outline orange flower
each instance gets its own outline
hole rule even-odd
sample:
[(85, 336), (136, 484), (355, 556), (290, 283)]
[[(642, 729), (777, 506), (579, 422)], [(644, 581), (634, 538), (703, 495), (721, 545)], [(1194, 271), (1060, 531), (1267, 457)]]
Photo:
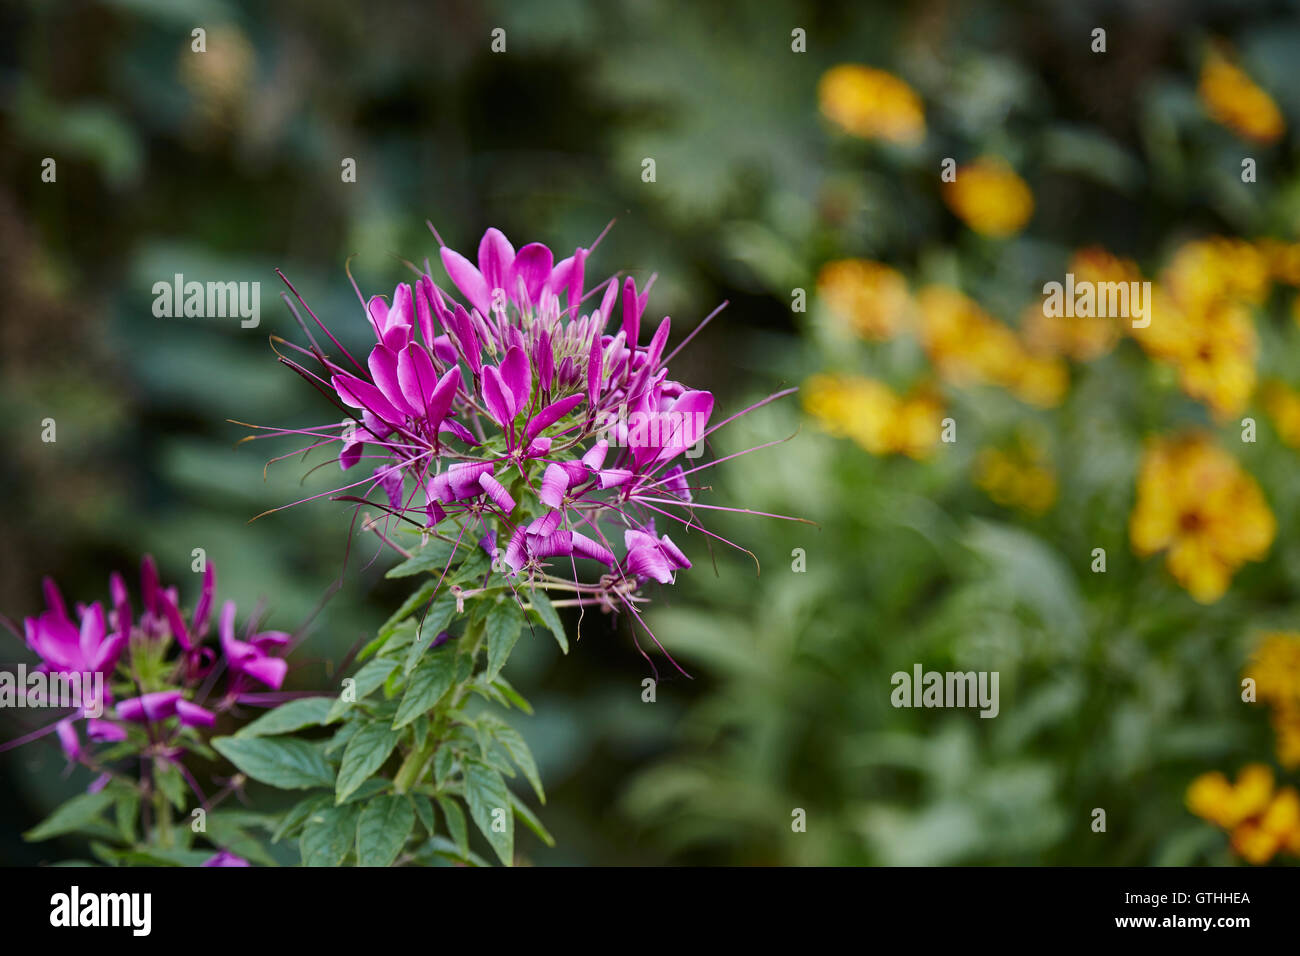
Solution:
[(921, 141), (925, 134), (924, 108), (919, 97), (907, 83), (887, 72), (855, 64), (843, 64), (831, 68), (821, 78), (818, 89), (819, 107), (827, 118), (849, 134), (866, 139), (880, 139), (902, 145), (913, 145)]
[(997, 157), (981, 157), (972, 163), (957, 169), (955, 181), (943, 184), (943, 197), (949, 208), (973, 230), (990, 238), (1004, 238), (1020, 231), (1031, 217), (1034, 207), (1033, 194), (1028, 186), (1005, 161)]
[(1250, 79), (1247, 74), (1229, 61), (1219, 51), (1211, 49), (1203, 65), (1198, 88), (1198, 93), (1205, 110), (1213, 120), (1227, 127), (1244, 139), (1263, 144), (1273, 143), (1281, 137), (1285, 129), (1285, 122), (1273, 99)]
[(1267, 555), (1276, 531), (1276, 522), (1255, 480), (1226, 452), (1212, 444), (1208, 437), (1195, 433), (1175, 438), (1150, 441), (1145, 451), (1138, 479), (1137, 501), (1129, 520), (1130, 539), (1135, 552), (1143, 557), (1165, 550), (1167, 568), (1176, 580), (1200, 603), (1212, 603), (1224, 595), (1234, 573), (1244, 562), (1261, 560)]
[(832, 261), (822, 267), (817, 279), (818, 292), (834, 314), (864, 340), (881, 340), (890, 338), (904, 326), (912, 309), (912, 302), (905, 278), (895, 270), (881, 263), (858, 259)]

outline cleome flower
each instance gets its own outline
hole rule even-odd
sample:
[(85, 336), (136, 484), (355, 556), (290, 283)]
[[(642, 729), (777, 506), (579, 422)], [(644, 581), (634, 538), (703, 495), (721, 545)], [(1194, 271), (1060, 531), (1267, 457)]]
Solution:
[[(710, 434), (740, 416), (792, 391), (780, 392), (715, 425), (713, 395), (671, 379), (667, 363), (704, 324), (669, 352), (671, 321), (665, 316), (648, 336), (642, 333), (650, 286), (613, 276), (588, 286), (586, 265), (595, 244), (557, 262), (549, 247), (533, 242), (517, 250), (497, 228), (486, 231), (473, 261), (443, 244), (439, 254), (451, 289), (424, 272), (395, 288), (390, 300), (377, 296), (361, 302), (376, 341), (364, 361), (350, 354), (298, 298), (335, 350), (328, 354), (291, 304), (310, 344), (279, 358), (323, 392), (347, 416), (342, 423), (303, 429), (258, 428), (264, 437), (298, 435), (311, 439), (305, 450), (331, 446), (343, 471), (362, 470), (366, 476), (322, 495), (380, 509), (384, 520), (451, 546), (442, 578), (473, 541), (493, 555), (493, 570), (512, 586), (553, 587), (577, 594), (563, 604), (636, 612), (646, 582), (670, 583), (690, 562), (668, 534), (654, 531), (656, 518), (731, 543), (700, 526), (695, 510), (742, 510), (698, 503), (693, 476), (718, 462), (693, 465)], [(383, 541), (406, 553), (374, 524)], [(299, 358), (312, 359), (319, 370), (310, 370)]]
[[(235, 604), (227, 601), (220, 619), (220, 651), (207, 645), (215, 593), (215, 567), (208, 563), (192, 613), (184, 613), (177, 588), (161, 586), (153, 557), (144, 557), (141, 572), (142, 611), (136, 616), (124, 581), (117, 572), (110, 576), (109, 603), (78, 604), (75, 624), (57, 584), (47, 577), (43, 585), (48, 609), (24, 620), (26, 643), (42, 660), (35, 670), (46, 675), (78, 675), (80, 686), (102, 686), (102, 698), (88, 701), (85, 689), (72, 714), (4, 746), (11, 747), (54, 732), (69, 760), (83, 763), (102, 774), (91, 787), (105, 785), (112, 775), (90, 744), (134, 743), (140, 752), (179, 767), (182, 756), (192, 742), (191, 728), (213, 728), (219, 715), (242, 702), (265, 705), (276, 703), (280, 697), (266, 692), (280, 690), (288, 667), (278, 654), (290, 641), (290, 635), (280, 632), (256, 633), (251, 622), (244, 640), (235, 639)], [(224, 677), (223, 691), (215, 692)]]

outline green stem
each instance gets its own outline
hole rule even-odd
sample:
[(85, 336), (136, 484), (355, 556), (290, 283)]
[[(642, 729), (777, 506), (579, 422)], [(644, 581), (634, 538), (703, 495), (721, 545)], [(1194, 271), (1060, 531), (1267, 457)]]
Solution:
[[(440, 707), (434, 723), (423, 744), (409, 753), (399, 768), (394, 778), (394, 789), (399, 794), (405, 793), (417, 785), (422, 778), (427, 765), (441, 743), (449, 724), (448, 715), (457, 709), (467, 690), (467, 682), (458, 685), (444, 706)], [(462, 639), (463, 644), (468, 641), (468, 652), (472, 661), (477, 656), (485, 635), (485, 628), (480, 624), (471, 624)]]

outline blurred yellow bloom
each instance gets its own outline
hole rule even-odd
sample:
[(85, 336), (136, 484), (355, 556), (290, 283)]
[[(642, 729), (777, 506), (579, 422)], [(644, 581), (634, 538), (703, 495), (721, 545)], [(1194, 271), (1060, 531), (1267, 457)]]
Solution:
[(1033, 195), (1028, 186), (1005, 161), (997, 157), (981, 157), (970, 164), (957, 168), (955, 181), (943, 184), (943, 197), (949, 208), (973, 230), (988, 237), (1003, 238), (1020, 231), (1031, 217), (1034, 207)]
[(1300, 448), (1300, 393), (1277, 380), (1273, 380), (1264, 384), (1261, 390), (1261, 400), (1264, 408), (1283, 442), (1292, 448)]
[(888, 72), (856, 64), (842, 64), (829, 69), (820, 79), (818, 91), (820, 109), (827, 118), (850, 134), (866, 139), (880, 139), (903, 145), (912, 145), (921, 141), (925, 134), (925, 117), (921, 99), (908, 84)]
[(1269, 238), (1257, 241), (1256, 247), (1265, 264), (1273, 281), (1293, 286), (1300, 286), (1300, 243), (1287, 242)]
[(1257, 246), (1241, 240), (1215, 237), (1183, 244), (1175, 253), (1162, 275), (1162, 281), (1152, 286), (1151, 320), (1147, 328), (1131, 328), (1131, 334), (1151, 356), (1176, 366), (1180, 387), (1190, 396), (1207, 404), (1216, 420), (1225, 420), (1243, 411), (1255, 387), (1258, 344), (1251, 308), (1266, 299), (1271, 282), (1269, 261)]
[(1264, 559), (1276, 535), (1276, 522), (1254, 478), (1242, 469), (1231, 455), (1214, 445), (1206, 435), (1194, 433), (1174, 438), (1164, 438), (1149, 442), (1144, 452), (1137, 483), (1137, 502), (1130, 517), (1129, 530), (1133, 550), (1142, 557), (1166, 550), (1166, 566), (1174, 578), (1200, 603), (1216, 602), (1226, 590), (1234, 573), (1244, 562)]
[(912, 302), (905, 278), (897, 271), (881, 263), (858, 259), (846, 259), (827, 263), (821, 270), (817, 279), (818, 293), (827, 303), (833, 313), (859, 336), (869, 340), (882, 340), (891, 337), (905, 325), (912, 309)]
[(1192, 782), (1186, 794), (1186, 803), (1191, 812), (1226, 829), (1231, 829), (1247, 819), (1264, 813), (1272, 797), (1274, 785), (1274, 774), (1268, 766), (1260, 764), (1250, 764), (1239, 771), (1236, 784), (1232, 784), (1219, 772), (1203, 774)]
[(987, 448), (980, 451), (975, 462), (974, 481), (996, 503), (1032, 514), (1040, 514), (1048, 510), (1056, 500), (1057, 482), (1055, 471), (1043, 447), (1021, 435), (1012, 447), (1005, 449)]
[(916, 459), (927, 457), (939, 440), (943, 407), (939, 396), (929, 387), (921, 386), (905, 396), (899, 396), (883, 382), (865, 377), (818, 374), (809, 379), (802, 391), (804, 407), (826, 431), (835, 436), (850, 438), (870, 453), (878, 455), (903, 454)]
[(1207, 773), (1197, 778), (1189, 785), (1185, 800), (1191, 812), (1229, 831), (1231, 846), (1242, 858), (1255, 865), (1267, 864), (1279, 851), (1300, 856), (1300, 796), (1292, 786), (1275, 790), (1273, 773), (1266, 765), (1252, 764), (1239, 771), (1236, 785), (1231, 785), (1220, 772)]
[(1240, 239), (1221, 237), (1211, 237), (1185, 243), (1177, 249), (1163, 273), (1164, 284), (1185, 311), (1198, 313), (1225, 298), (1257, 305), (1267, 297), (1271, 285), (1270, 261), (1257, 245)]
[(1293, 787), (1285, 787), (1275, 790), (1273, 773), (1267, 766), (1254, 764), (1244, 767), (1239, 773), (1235, 787), (1219, 772), (1206, 773), (1189, 784), (1185, 800), (1190, 811), (1230, 832), (1230, 842), (1235, 852), (1253, 865), (1267, 864), (1279, 851), (1300, 856), (1300, 796)]
[[(1108, 353), (1120, 338), (1120, 318), (1047, 316), (1041, 300), (1028, 307), (1022, 315), (1022, 328), (1027, 346), (1034, 353), (1045, 356), (1061, 356), (1078, 361), (1088, 361)], [(1141, 273), (1131, 260), (1117, 258), (1100, 246), (1078, 250), (1071, 258), (1066, 271), (1074, 275), (1076, 284), (1087, 282), (1097, 285), (1141, 281)]]
[(237, 26), (226, 24), (207, 29), (205, 53), (192, 53), (188, 35), (178, 61), (180, 80), (196, 99), (199, 114), (208, 125), (218, 127), (232, 124), (240, 120), (245, 110), (256, 68), (256, 54), (250, 41)]
[(1279, 762), (1289, 768), (1300, 766), (1300, 632), (1270, 632), (1263, 636), (1243, 674), (1255, 681), (1256, 699), (1271, 706), (1271, 721), (1276, 737), (1276, 746)]
[(1263, 144), (1273, 143), (1281, 137), (1285, 129), (1285, 122), (1273, 99), (1252, 81), (1248, 75), (1215, 50), (1210, 50), (1202, 67), (1198, 90), (1201, 101), (1209, 116), (1244, 139)]
[(994, 384), (1006, 388), (1022, 400), (1041, 407), (1051, 407), (1060, 403), (1068, 387), (1068, 369), (1058, 358), (1032, 355), (1011, 328), (993, 318), (975, 302), (960, 292), (946, 287), (932, 286), (921, 290), (918, 296), (921, 343), (937, 372), (943, 379), (957, 385)]

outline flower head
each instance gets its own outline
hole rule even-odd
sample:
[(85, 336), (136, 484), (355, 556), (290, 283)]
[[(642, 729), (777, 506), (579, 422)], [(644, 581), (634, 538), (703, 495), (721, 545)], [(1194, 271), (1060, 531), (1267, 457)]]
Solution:
[(970, 164), (957, 168), (955, 181), (943, 185), (943, 197), (949, 208), (973, 230), (989, 238), (1005, 238), (1019, 232), (1031, 218), (1034, 208), (1033, 194), (1028, 186), (1005, 161), (997, 157), (981, 157)]
[(924, 108), (919, 97), (907, 83), (888, 72), (856, 64), (842, 64), (827, 71), (819, 82), (818, 95), (821, 112), (833, 123), (849, 134), (866, 139), (879, 139), (902, 145), (915, 145), (923, 139), (925, 134)]
[[(443, 577), (469, 542), (484, 541), (495, 553), (494, 570), (512, 586), (563, 587), (578, 594), (573, 604), (632, 612), (645, 582), (671, 583), (675, 571), (691, 566), (669, 535), (649, 532), (657, 516), (716, 538), (681, 511), (717, 507), (694, 502), (691, 476), (709, 465), (690, 465), (713, 430), (714, 396), (669, 377), (671, 321), (644, 324), (650, 285), (615, 276), (590, 284), (586, 247), (560, 260), (538, 242), (517, 249), (499, 230), (487, 230), (473, 260), (443, 244), (439, 256), (452, 288), (443, 288), (427, 273), (396, 287), (389, 302), (376, 296), (362, 303), (376, 342), (362, 365), (316, 320), (339, 352), (328, 356), (308, 331), (311, 347), (297, 349), (322, 366), (317, 374), (287, 355), (280, 359), (327, 392), (348, 416), (343, 424), (296, 430), (267, 429), (271, 435), (303, 434), (316, 446), (338, 444), (338, 463), (346, 473), (366, 461), (365, 475), (338, 491), (362, 490), (339, 498), (378, 507), (395, 523), (452, 546)], [(258, 680), (274, 676), (257, 654), (227, 648), (227, 656)], [(598, 580), (584, 583), (580, 567)]]
[(1129, 521), (1130, 538), (1135, 552), (1143, 556), (1165, 550), (1167, 568), (1177, 581), (1200, 603), (1211, 603), (1223, 596), (1236, 570), (1245, 562), (1263, 560), (1271, 546), (1277, 525), (1257, 483), (1227, 452), (1215, 446), (1205, 434), (1193, 433), (1183, 436), (1152, 441), (1144, 453), (1138, 478), (1137, 501)]

